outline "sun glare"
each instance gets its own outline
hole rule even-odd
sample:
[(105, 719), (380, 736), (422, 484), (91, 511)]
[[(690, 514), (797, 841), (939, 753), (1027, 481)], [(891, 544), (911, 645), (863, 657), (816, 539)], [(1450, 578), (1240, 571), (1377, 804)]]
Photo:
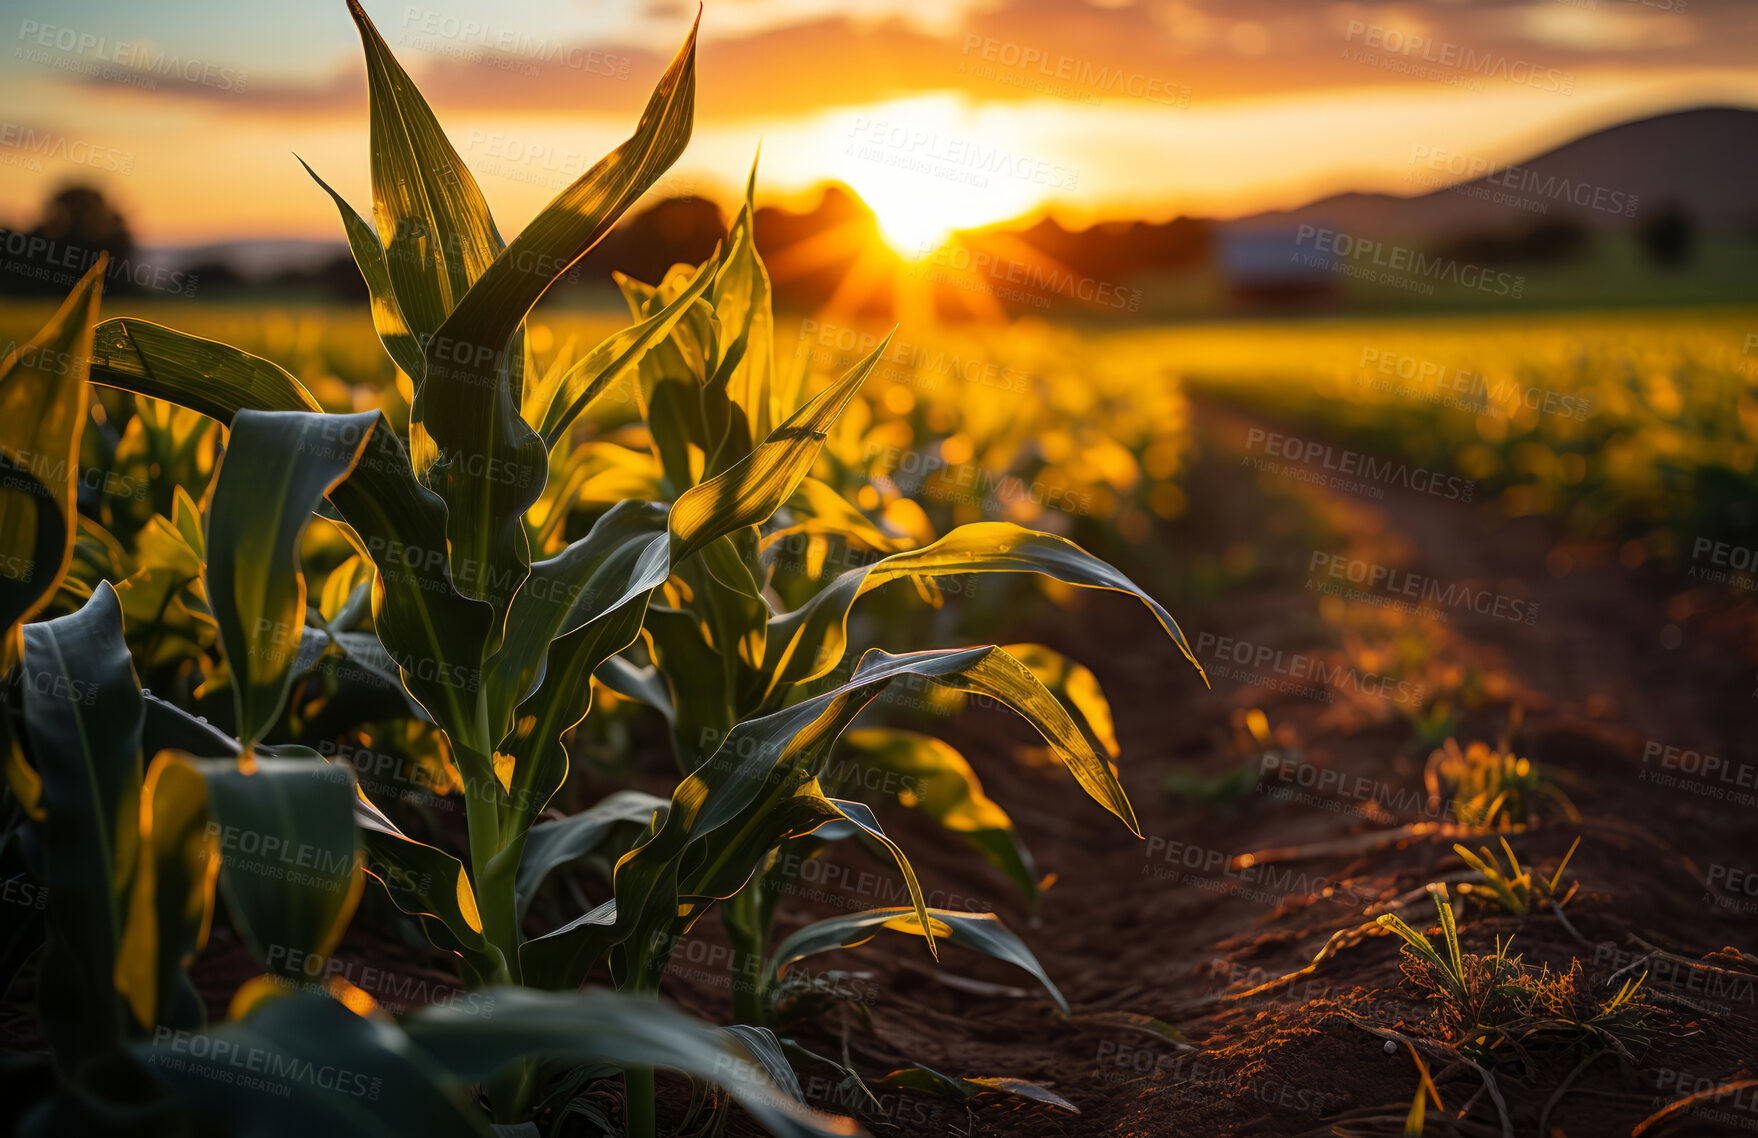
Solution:
[(915, 260), (925, 258), (944, 245), (958, 224), (935, 199), (902, 194), (895, 196), (856, 188), (874, 213), (881, 234), (894, 251), (907, 259)]
[(848, 184), (874, 211), (884, 240), (905, 258), (924, 258), (941, 246), (954, 230), (986, 226), (1031, 212), (1059, 188), (1059, 180), (1072, 181), (1072, 173), (1036, 157), (1037, 152), (1020, 140), (1016, 121), (972, 106), (959, 96), (934, 95), (875, 104), (856, 113), (838, 112), (825, 124), (838, 134), (830, 175)]

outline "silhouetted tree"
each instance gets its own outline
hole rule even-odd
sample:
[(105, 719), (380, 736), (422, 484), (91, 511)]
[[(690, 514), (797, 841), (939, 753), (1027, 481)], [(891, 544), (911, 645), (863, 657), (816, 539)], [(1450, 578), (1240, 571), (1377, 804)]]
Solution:
[(30, 230), (0, 229), (0, 292), (18, 295), (62, 295), (93, 264), (101, 253), (109, 253), (112, 260), (105, 284), (106, 293), (132, 292), (136, 285), (129, 267), (135, 256), (135, 247), (127, 222), (96, 187), (76, 183), (54, 193), (44, 205), (41, 221)]
[(1638, 231), (1638, 239), (1645, 255), (1654, 264), (1671, 267), (1687, 264), (1694, 258), (1697, 238), (1694, 218), (1680, 205), (1669, 203), (1643, 220)]

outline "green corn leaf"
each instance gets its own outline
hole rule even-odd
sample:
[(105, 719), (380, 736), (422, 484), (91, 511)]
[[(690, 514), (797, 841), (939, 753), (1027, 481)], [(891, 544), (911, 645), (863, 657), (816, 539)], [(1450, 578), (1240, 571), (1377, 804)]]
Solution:
[[(680, 899), (677, 915), (685, 926), (706, 911), (714, 902), (733, 898), (754, 878), (755, 871), (768, 861), (768, 852), (793, 839), (802, 838), (828, 826), (841, 826), (850, 834), (863, 828), (850, 818), (865, 810), (859, 803), (847, 803), (849, 814), (825, 796), (814, 778), (785, 788), (792, 792), (757, 801), (737, 818), (705, 839), (678, 882), (677, 892)], [(864, 820), (876, 831), (879, 825), (868, 813)]]
[(763, 1069), (775, 1086), (803, 1105), (805, 1101), (804, 1093), (780, 1039), (767, 1027), (737, 1024), (718, 1028), (719, 1033), (729, 1038), (746, 1051)]
[(823, 446), (826, 435), (848, 401), (877, 364), (890, 340), (886, 341), (800, 409), (741, 460), (713, 478), (682, 493), (672, 508), (673, 562), (679, 564), (713, 540), (747, 526), (761, 524), (786, 502), (809, 472)]
[(523, 857), (518, 867), (516, 912), (522, 920), (537, 890), (552, 870), (592, 852), (608, 839), (619, 825), (648, 825), (660, 813), (670, 808), (669, 800), (637, 790), (620, 790), (588, 809), (560, 820), (536, 826), (529, 831)]
[(368, 288), (374, 326), (384, 347), (395, 363), (418, 385), (425, 377), (425, 361), (419, 341), (404, 319), (391, 277), (386, 250), (373, 228), (333, 189), (301, 159), (301, 166), (331, 198), (339, 211), (351, 252)]
[(517, 730), (503, 743), (514, 758), (513, 781), (509, 796), (512, 819), (522, 819), (521, 827), (529, 826), (565, 780), (568, 767), (560, 736), (580, 722), (591, 708), (591, 676), (606, 659), (629, 647), (639, 635), (647, 608), (645, 595), (559, 638), (550, 648), (543, 686), (519, 707)]
[(114, 976), (115, 989), (128, 1003), (141, 1030), (149, 1030), (158, 1024), (185, 1029), (197, 1027), (206, 1019), (201, 997), (185, 971), (206, 942), (212, 915), (219, 858), (209, 831), (208, 789), (199, 772), (176, 755), (158, 756), (147, 771), (141, 793), (141, 816), (144, 821), (141, 852), (130, 890)]
[[(176, 524), (156, 515), (136, 536), (138, 570), (116, 585), (127, 627), (131, 629), (141, 663), (146, 670), (172, 665), (210, 647), (218, 631), (210, 610), (199, 594), (205, 565), (205, 541), (200, 532), (200, 518), (180, 486)], [(193, 544), (183, 527), (186, 523), (194, 529)]]
[(927, 547), (886, 557), (872, 565), (844, 572), (799, 609), (771, 620), (763, 671), (770, 676), (770, 692), (828, 674), (842, 659), (847, 645), (847, 614), (856, 600), (887, 582), (910, 576), (930, 577), (998, 572), (1036, 572), (1070, 584), (1130, 593), (1143, 602), (1201, 674), (1201, 668), (1176, 622), (1166, 610), (1120, 572), (1065, 539), (1001, 522), (980, 522), (959, 527)]
[[(907, 907), (870, 909), (827, 919), (802, 928), (784, 940), (770, 957), (769, 979), (779, 979), (791, 965), (814, 954), (864, 944), (885, 929), (920, 935), (928, 935), (914, 910)], [(1041, 982), (1060, 1009), (1067, 1014), (1068, 1004), (1030, 950), (992, 913), (978, 913), (934, 908), (927, 911), (933, 937), (977, 951), (1025, 969)]]
[(373, 562), (377, 571), (373, 594), (373, 619), (380, 641), (399, 667), (405, 687), (449, 734), (463, 762), (473, 757), (479, 766), (472, 772), (482, 778), (492, 777), (485, 765), (491, 757), (470, 733), (482, 680), (482, 650), (494, 621), (491, 606), (466, 598), (450, 577), (445, 533), (446, 509), (443, 500), (416, 481), (405, 446), (380, 416), (352, 473), (329, 492), (329, 500), (347, 522), (362, 555)]
[(668, 688), (667, 702), (674, 708), (671, 724), (674, 749), (682, 770), (693, 770), (730, 730), (737, 718), (736, 695), (748, 667), (736, 651), (722, 653), (710, 642), (706, 623), (692, 612), (653, 604), (650, 608), (642, 631), (661, 678)]
[(238, 410), (281, 411), (322, 411), (321, 405), (297, 379), (273, 363), (232, 347), (135, 318), (117, 318), (101, 322), (95, 330), (91, 374), (94, 383), (172, 402), (229, 425)]
[(299, 981), (312, 958), (327, 958), (339, 941), (358, 901), (362, 885), (354, 811), (356, 792), (352, 769), (344, 765), (325, 763), (314, 754), (307, 758), (259, 757), (248, 768), (232, 758), (190, 760), (206, 781), (210, 811), (220, 858), (219, 882), (235, 927), (264, 971)]
[(439, 332), (439, 338), (500, 350), (547, 288), (606, 234), (614, 224), (680, 155), (690, 136), (694, 104), (696, 31), (695, 26), (656, 86), (632, 136), (565, 189), (500, 254), (458, 303)]
[(573, 983), (611, 945), (631, 944), (630, 974), (655, 983), (666, 961), (653, 955), (653, 935), (700, 914), (707, 905), (679, 907), (686, 862), (692, 867), (723, 863), (736, 871), (737, 863), (716, 851), (738, 843), (740, 834), (763, 830), (779, 833), (797, 825), (789, 814), (786, 826), (769, 819), (770, 813), (798, 810), (795, 793), (822, 772), (831, 746), (865, 706), (905, 674), (999, 700), (1033, 724), (1093, 796), (1139, 834), (1131, 806), (1107, 764), (1092, 749), (1055, 698), (1024, 667), (996, 647), (978, 648), (897, 656), (871, 651), (850, 683), (777, 712), (739, 724), (731, 730), (715, 752), (675, 788), (670, 811), (655, 835), (620, 860), (614, 882), (619, 903), (613, 924), (580, 922), (526, 944), (521, 957), (528, 974), (544, 977), (544, 983)]
[(681, 318), (707, 290), (714, 278), (709, 262), (698, 268), (685, 289), (657, 312), (611, 335), (559, 377), (552, 390), (528, 393), (526, 413), (531, 421), (539, 424), (546, 446), (555, 447), (580, 415), (599, 397), (630, 373), (652, 349), (666, 339)]
[[(348, 3), (362, 41), (368, 78), (374, 215), (388, 277), (394, 288), (400, 313), (418, 343), (427, 343), (504, 247), (480, 190), (409, 75), (401, 67), (357, 0)], [(422, 380), (421, 372), (410, 372), (412, 379)]]
[(540, 1053), (633, 1066), (666, 1067), (723, 1086), (771, 1133), (789, 1138), (861, 1134), (862, 1130), (849, 1119), (811, 1111), (771, 1080), (762, 1062), (753, 1062), (747, 1045), (651, 999), (609, 991), (543, 992), (520, 988), (495, 988), (482, 993), (484, 1012), (455, 1007), (435, 1007), (416, 1014), (403, 1025), (411, 1041), (462, 1082), (481, 1082), (520, 1057)]
[(832, 768), (855, 772), (857, 787), (868, 787), (867, 771), (885, 775), (879, 786), (906, 804), (925, 813), (948, 830), (956, 834), (1017, 885), (1035, 910), (1039, 898), (1038, 875), (1029, 851), (1007, 813), (984, 793), (980, 780), (963, 755), (944, 741), (914, 732), (885, 728), (859, 728), (846, 733)]
[(454, 584), (469, 598), (489, 600), (499, 612), (528, 570), (529, 553), (520, 518), (541, 492), (545, 475), (545, 447), (518, 413), (524, 361), (523, 310), (505, 328), (489, 329), (480, 316), (453, 320), (471, 287), (483, 277), (505, 248), (478, 188), (409, 76), (401, 68), (357, 1), (349, 2), (365, 51), (371, 100), (374, 212), (400, 314), (424, 351), (411, 415), (437, 447), (437, 457), (424, 476), (447, 502), (447, 533)]
[(350, 474), (369, 442), (382, 415), (375, 411), (346, 416), (241, 410), (233, 420), (230, 444), (218, 472), (207, 518), (207, 592), (232, 675), (238, 737), (250, 748), (272, 727), (285, 702), (305, 626), (306, 588), (300, 560), (300, 542), (315, 509), (327, 493)]
[(364, 870), (380, 882), (396, 907), (427, 922), (437, 922), (445, 932), (447, 946), (461, 955), (466, 965), (479, 977), (493, 976), (500, 962), (497, 953), (486, 940), (474, 889), (461, 862), (449, 853), (406, 836), (387, 816), (362, 797), (354, 802), (354, 818), (367, 853)]
[(533, 694), (543, 680), (545, 661), (553, 641), (648, 594), (668, 578), (670, 566), (664, 507), (651, 503), (626, 500), (611, 509), (581, 538), (553, 559), (536, 563), (509, 607), (501, 645), (486, 665), (484, 682), (491, 727), (497, 742), (509, 731), (514, 708)]
[(17, 649), (13, 628), (46, 607), (71, 564), (76, 536), (76, 486), (81, 439), (88, 412), (88, 373), (92, 339), (106, 261), (101, 257), (65, 300), (49, 323), (24, 345), (11, 350), (0, 364), (0, 570), (0, 676), (11, 670)]
[(669, 723), (675, 721), (676, 715), (664, 678), (653, 665), (637, 666), (621, 656), (613, 656), (605, 661), (594, 674), (594, 678), (617, 695), (644, 704), (658, 711)]
[(772, 292), (770, 277), (756, 249), (754, 191), (758, 163), (754, 160), (748, 177), (744, 204), (732, 225), (716, 277), (712, 303), (724, 333), (743, 345), (736, 364), (725, 380), (728, 398), (743, 411), (753, 437), (766, 438), (779, 418), (775, 409)]
[(487, 915), (491, 935), (499, 943), (516, 943), (519, 937), (516, 919), (517, 877), (530, 827), (566, 779), (570, 761), (561, 736), (585, 717), (591, 706), (591, 677), (604, 660), (629, 646), (638, 637), (647, 606), (645, 595), (558, 639), (550, 648), (544, 684), (531, 699), (520, 705), (516, 732), (503, 741), (504, 752), (496, 755), (497, 775), (510, 764), (510, 778), (501, 784), (507, 792), (499, 798), (498, 848), (481, 872), (478, 885), (490, 903)]
[(73, 614), (24, 626), (21, 682), (24, 734), (40, 787), (45, 872), (44, 882), (55, 902), (47, 911), (47, 933), (39, 976), (41, 1026), (63, 1076), (71, 1079), (85, 1062), (119, 1046), (126, 1012), (113, 983), (125, 914), (121, 897), (133, 877), (139, 848), (143, 702), (124, 638), (120, 604), (109, 583), (100, 583), (84, 606)]
[[(396, 1138), (411, 1134), (444, 1138), (492, 1138), (495, 1134), (476, 1105), (468, 1084), (449, 1076), (445, 1068), (382, 1016), (364, 1017), (326, 995), (300, 991), (262, 1000), (244, 1018), (201, 1033), (174, 1033), (135, 1045), (139, 1060), (187, 1098), (228, 1119), (227, 1131), (245, 1138), (306, 1138), (318, 1134), (341, 1138)], [(480, 1010), (479, 996), (470, 992), (461, 1002)], [(191, 1055), (209, 1056), (207, 1061), (192, 1061)]]
[[(448, 532), (454, 572), (467, 596), (491, 599), (499, 610), (524, 578), (529, 556), (521, 516), (543, 490), (546, 446), (519, 415), (519, 387), (513, 380), (523, 355), (514, 339), (529, 309), (556, 278), (599, 240), (630, 205), (675, 159), (688, 139), (694, 92), (694, 30), (656, 89), (634, 136), (558, 196), (486, 270), (427, 344), (427, 374), (414, 411), (439, 449), (439, 458), (427, 475), (448, 503)], [(484, 572), (466, 572), (479, 564)]]
[(836, 489), (817, 479), (808, 477), (802, 480), (794, 495), (786, 504), (791, 518), (786, 525), (771, 529), (761, 538), (761, 547), (766, 553), (793, 535), (824, 536), (840, 536), (862, 547), (884, 554), (906, 551), (913, 544), (907, 537), (887, 532), (844, 498)]

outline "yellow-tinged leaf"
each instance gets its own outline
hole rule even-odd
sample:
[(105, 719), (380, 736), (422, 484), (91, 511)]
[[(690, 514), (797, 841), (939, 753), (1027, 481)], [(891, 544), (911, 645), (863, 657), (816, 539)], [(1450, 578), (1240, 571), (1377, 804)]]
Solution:
[(1116, 738), (1112, 712), (1095, 676), (1088, 668), (1041, 644), (1016, 644), (1005, 646), (1005, 650), (1019, 660), (1048, 688), (1082, 717), (1084, 725), (1112, 759), (1120, 757), (1120, 747)]
[(42, 779), (23, 754), (16, 741), (11, 740), (5, 760), (8, 786), (32, 821), (42, 822), (46, 816), (41, 804), (42, 790)]
[(157, 1023), (167, 999), (166, 988), (188, 967), (205, 944), (211, 924), (220, 859), (217, 836), (210, 829), (206, 785), (198, 771), (168, 752), (155, 759), (144, 778), (139, 803), (139, 855), (126, 906), (126, 917), (117, 952), (114, 982), (144, 1030)]
[(464, 920), (473, 931), (481, 934), (482, 924), (480, 914), (468, 876), (460, 864), (457, 877), (456, 890), (457, 905)]
[(93, 329), (108, 256), (101, 255), (43, 329), (0, 361), (0, 639), (0, 675), (10, 671), (21, 650), (15, 629), (48, 605), (71, 563), (76, 535), (76, 484), (81, 435), (88, 416), (88, 381)]
[(371, 1016), (379, 1010), (379, 1005), (372, 996), (341, 976), (332, 976), (327, 979), (325, 986), (330, 996), (357, 1015), (364, 1017)]
[(267, 1002), (293, 994), (299, 989), (297, 984), (274, 975), (262, 974), (249, 979), (237, 989), (228, 1007), (227, 1018), (232, 1021), (242, 1020)]

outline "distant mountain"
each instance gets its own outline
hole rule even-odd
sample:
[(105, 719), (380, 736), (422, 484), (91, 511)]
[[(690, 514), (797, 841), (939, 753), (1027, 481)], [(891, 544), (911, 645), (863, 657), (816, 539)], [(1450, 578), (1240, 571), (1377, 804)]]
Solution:
[(1606, 128), (1520, 162), (1496, 165), (1479, 173), (1467, 157), (1435, 152), (1413, 153), (1409, 173), (1412, 194), (1343, 193), (1290, 210), (1265, 212), (1223, 223), (1228, 230), (1283, 229), (1309, 223), (1351, 233), (1423, 237), (1449, 236), (1465, 231), (1562, 221), (1602, 230), (1628, 227), (1663, 209), (1677, 207), (1708, 229), (1751, 229), (1758, 218), (1758, 111), (1717, 107), (1676, 112)]
[(225, 264), (240, 277), (251, 279), (266, 279), (285, 272), (309, 272), (320, 268), (338, 257), (350, 257), (345, 241), (285, 239), (262, 239), (179, 246), (147, 247), (140, 252), (144, 261), (172, 269), (185, 270), (204, 265)]

